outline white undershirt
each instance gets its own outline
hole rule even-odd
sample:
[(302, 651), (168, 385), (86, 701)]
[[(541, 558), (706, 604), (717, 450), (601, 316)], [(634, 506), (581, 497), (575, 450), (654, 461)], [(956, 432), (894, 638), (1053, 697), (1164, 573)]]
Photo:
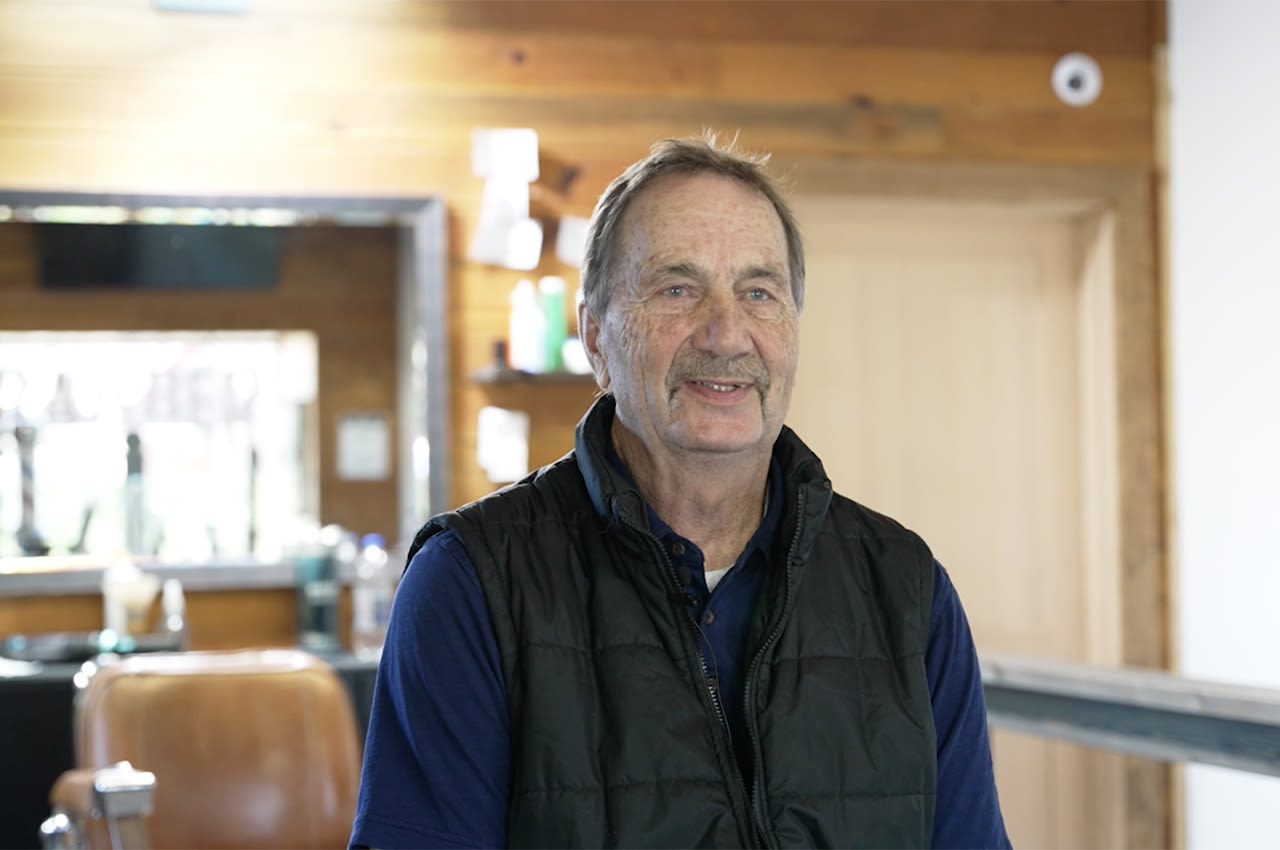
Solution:
[(704, 570), (705, 574), (706, 584), (709, 592), (713, 591), (721, 579), (732, 569), (733, 565), (721, 569), (709, 570)]

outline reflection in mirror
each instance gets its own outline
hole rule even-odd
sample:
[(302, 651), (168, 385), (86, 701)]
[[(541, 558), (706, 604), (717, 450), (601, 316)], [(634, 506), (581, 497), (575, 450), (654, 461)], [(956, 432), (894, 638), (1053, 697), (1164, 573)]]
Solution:
[[(154, 554), (164, 561), (274, 559), (295, 518), (314, 523), (320, 514), (356, 515), (355, 524), (369, 523), (359, 492), (334, 472), (332, 421), (343, 411), (317, 402), (317, 370), (359, 354), (334, 353), (332, 328), (343, 323), (342, 307), (325, 314), (326, 297), (347, 274), (362, 298), (372, 290), (340, 255), (345, 239), (326, 240), (320, 275), (294, 245), (317, 245), (315, 233), (394, 230), (395, 263), (394, 445), (396, 536), (408, 539), (427, 516), (444, 508), (449, 498), (447, 230), (443, 201), (425, 197), (205, 196), (0, 190), (0, 239), (9, 262), (0, 272), (0, 330), (6, 346), (0, 357), (0, 556), (83, 551), (93, 559), (112, 558), (123, 550)], [(275, 301), (275, 310), (260, 324), (237, 316), (233, 327), (312, 328), (316, 334), (217, 332), (204, 315), (195, 325), (202, 333), (168, 333), (188, 326), (159, 308), (180, 292), (197, 297)], [(94, 316), (95, 305), (146, 304), (140, 316)], [(286, 269), (288, 294), (281, 296), (272, 268)], [(311, 382), (284, 384), (306, 362)], [(361, 405), (358, 387), (337, 403)], [(354, 244), (387, 245), (376, 237)]]
[(27, 554), (83, 554), (112, 558), (126, 552), (174, 563), (277, 558), (292, 529), (318, 520), (317, 445), (314, 437), (317, 378), (316, 340), (310, 332), (36, 332), (0, 332), (0, 557)]

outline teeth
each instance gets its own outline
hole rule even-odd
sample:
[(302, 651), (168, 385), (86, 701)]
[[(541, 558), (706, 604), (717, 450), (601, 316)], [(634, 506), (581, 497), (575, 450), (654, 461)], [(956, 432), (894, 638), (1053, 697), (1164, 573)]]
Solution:
[(707, 382), (703, 382), (705, 386), (709, 387), (719, 392), (727, 392), (732, 391), (738, 388), (738, 385), (728, 384), (722, 384)]

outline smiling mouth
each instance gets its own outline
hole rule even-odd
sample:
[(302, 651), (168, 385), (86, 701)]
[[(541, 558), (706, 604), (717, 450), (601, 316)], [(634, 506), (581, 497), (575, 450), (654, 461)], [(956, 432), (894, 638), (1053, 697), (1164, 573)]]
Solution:
[(751, 354), (744, 354), (728, 357), (690, 349), (677, 356), (670, 366), (667, 378), (668, 395), (673, 398), (682, 386), (702, 392), (710, 399), (713, 395), (725, 395), (725, 401), (731, 401), (737, 394), (753, 391), (760, 395), (762, 402), (769, 391), (771, 382), (768, 371), (760, 358)]
[(726, 393), (750, 387), (752, 383), (720, 382), (696, 380), (691, 382), (718, 392)]

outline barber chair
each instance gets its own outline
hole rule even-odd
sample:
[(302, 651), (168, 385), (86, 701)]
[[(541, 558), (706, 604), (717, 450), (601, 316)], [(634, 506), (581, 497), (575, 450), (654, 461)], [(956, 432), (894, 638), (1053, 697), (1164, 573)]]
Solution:
[(229, 652), (151, 653), (91, 661), (77, 678), (73, 732), (77, 766), (58, 778), (50, 794), (52, 813), (40, 829), (44, 847), (185, 848), (345, 848), (354, 816), (362, 746), (352, 703), (341, 678), (322, 659), (298, 649), (272, 649)]

